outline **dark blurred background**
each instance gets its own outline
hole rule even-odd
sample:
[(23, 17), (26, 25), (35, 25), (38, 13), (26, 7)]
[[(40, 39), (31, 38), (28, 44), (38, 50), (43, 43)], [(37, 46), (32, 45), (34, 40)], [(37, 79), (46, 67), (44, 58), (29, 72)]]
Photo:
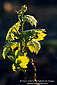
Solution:
[[(37, 80), (53, 80), (56, 82), (52, 83), (49, 83), (49, 85), (57, 85), (56, 80), (57, 78), (57, 0), (0, 0), (0, 85), (24, 85), (23, 83), (21, 84), (17, 81), (19, 81), (18, 78), (20, 79), (21, 78), (22, 80), (22, 77), (20, 77), (24, 75), (20, 75), (22, 73), (17, 73), (19, 72), (15, 73), (13, 72), (11, 67), (12, 63), (9, 59), (6, 58), (6, 60), (3, 60), (2, 55), (3, 46), (5, 43), (5, 38), (6, 34), (10, 27), (18, 21), (17, 14), (16, 15), (15, 10), (19, 10), (25, 3), (28, 7), (28, 11), (24, 14), (30, 14), (34, 16), (35, 16), (35, 17), (38, 21), (37, 27), (39, 28), (46, 29), (47, 33), (47, 35), (44, 41), (41, 41), (41, 44), (42, 48), (37, 55), (33, 53), (30, 53), (30, 51), (28, 51), (30, 58), (33, 58), (36, 66), (37, 68)], [(29, 25), (31, 24), (26, 24), (25, 26), (25, 30), (31, 28), (33, 28)]]

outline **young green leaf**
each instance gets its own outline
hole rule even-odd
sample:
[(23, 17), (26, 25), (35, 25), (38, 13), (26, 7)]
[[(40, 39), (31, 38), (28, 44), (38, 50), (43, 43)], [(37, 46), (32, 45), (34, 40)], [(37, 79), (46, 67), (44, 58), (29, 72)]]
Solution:
[(4, 59), (6, 58), (7, 54), (10, 50), (9, 48), (5, 47), (3, 50), (3, 51), (2, 55)]
[(41, 48), (40, 43), (33, 39), (27, 43), (27, 46), (31, 52), (33, 52), (37, 54), (39, 52), (40, 48)]
[(24, 7), (23, 5), (21, 10), (24, 12), (28, 11), (27, 10), (27, 6), (25, 4)]
[(25, 15), (22, 19), (23, 19), (23, 22), (28, 22), (33, 26), (34, 24), (36, 28), (37, 21), (33, 16), (29, 15)]
[(19, 64), (21, 68), (27, 68), (27, 65), (29, 61), (29, 58), (25, 55), (28, 53), (24, 53), (24, 55), (22, 56), (18, 56), (18, 59), (17, 57), (15, 62), (17, 65), (18, 61), (21, 61)]
[(19, 31), (19, 29), (21, 25), (20, 23), (22, 22), (19, 21), (13, 25), (9, 30), (6, 36), (6, 40), (8, 40), (12, 41), (16, 39), (14, 38), (19, 39), (19, 37), (14, 35), (17, 33), (19, 35), (20, 35), (18, 29)]
[(34, 40), (39, 41), (44, 40), (44, 37), (48, 34), (43, 33), (46, 31), (44, 30), (38, 30), (37, 32), (37, 30), (34, 32), (38, 33), (37, 36), (39, 37)]

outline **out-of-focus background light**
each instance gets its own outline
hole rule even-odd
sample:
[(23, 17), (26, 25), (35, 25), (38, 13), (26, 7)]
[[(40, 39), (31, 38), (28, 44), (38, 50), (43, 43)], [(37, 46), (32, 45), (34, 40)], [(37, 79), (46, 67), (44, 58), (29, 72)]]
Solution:
[(5, 2), (3, 8), (4, 6), (4, 10), (7, 12), (13, 11), (12, 10), (12, 4), (9, 2)]

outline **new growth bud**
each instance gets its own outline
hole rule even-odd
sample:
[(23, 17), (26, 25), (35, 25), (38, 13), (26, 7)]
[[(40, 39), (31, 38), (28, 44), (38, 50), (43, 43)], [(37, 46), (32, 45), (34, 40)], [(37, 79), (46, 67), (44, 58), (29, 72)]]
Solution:
[(25, 12), (27, 11), (27, 6), (25, 5), (23, 6), (22, 7), (22, 11)]

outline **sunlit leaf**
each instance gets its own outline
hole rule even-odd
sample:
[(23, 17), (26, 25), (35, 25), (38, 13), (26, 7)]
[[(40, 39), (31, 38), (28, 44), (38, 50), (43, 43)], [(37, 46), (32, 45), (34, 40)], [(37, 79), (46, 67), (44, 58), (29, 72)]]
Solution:
[(20, 31), (18, 31), (21, 25), (19, 21), (13, 25), (9, 30), (6, 36), (6, 40), (8, 40), (12, 41), (16, 39), (14, 38), (19, 39), (19, 37), (14, 35), (16, 34), (15, 33), (19, 34), (17, 33)]
[(16, 68), (14, 64), (12, 64), (12, 67), (13, 71), (16, 71)]
[(22, 49), (20, 47), (20, 43), (16, 42), (12, 42), (8, 41), (10, 42), (6, 43), (4, 47), (7, 47), (12, 49), (13, 52), (15, 48), (18, 47), (18, 50)]
[(19, 21), (13, 25), (12, 28), (16, 28), (18, 31), (21, 25), (20, 23), (22, 22)]
[(2, 55), (4, 59), (6, 58), (7, 54), (10, 50), (10, 49), (5, 47), (3, 50), (3, 51)]
[(37, 54), (39, 52), (40, 48), (41, 48), (40, 43), (33, 39), (27, 43), (27, 46), (31, 52), (33, 52)]
[(13, 42), (13, 45), (11, 46), (12, 52), (17, 46), (18, 48), (18, 43), (17, 42)]
[(18, 51), (20, 50), (16, 50), (15, 52), (15, 56), (19, 55), (18, 54)]
[(37, 31), (38, 30), (34, 31), (39, 33), (36, 35), (39, 37), (34, 40), (41, 41), (39, 40), (44, 40), (44, 38), (47, 34), (44, 33), (45, 30), (39, 30)]
[(34, 24), (36, 28), (37, 21), (33, 16), (29, 15), (26, 15), (22, 18), (24, 22), (28, 22), (33, 26)]
[(16, 63), (18, 63), (19, 60), (21, 62), (19, 64), (21, 68), (27, 68), (27, 65), (29, 61), (28, 57), (26, 56), (27, 52), (26, 54), (25, 52), (23, 56), (18, 56), (18, 57), (15, 62)]

